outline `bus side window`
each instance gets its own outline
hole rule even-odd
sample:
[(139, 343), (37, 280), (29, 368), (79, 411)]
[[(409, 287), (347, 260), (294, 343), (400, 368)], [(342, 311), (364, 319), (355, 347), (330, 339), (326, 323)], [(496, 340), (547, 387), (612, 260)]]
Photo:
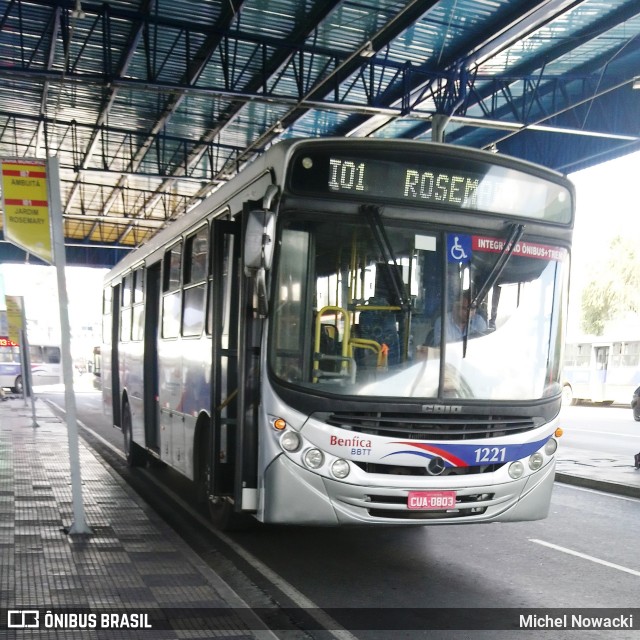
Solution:
[(163, 292), (167, 293), (177, 290), (180, 286), (180, 271), (182, 252), (182, 242), (178, 242), (165, 253), (163, 263)]
[(200, 282), (205, 280), (207, 273), (207, 253), (208, 241), (207, 243), (208, 230), (206, 226), (200, 229), (186, 240), (185, 253), (185, 273), (184, 284), (186, 285)]
[(60, 364), (61, 358), (60, 348), (56, 346), (42, 346), (43, 354), (43, 362), (50, 364)]
[(132, 311), (131, 309), (133, 273), (129, 273), (123, 278), (121, 299), (120, 326), (120, 340), (123, 342), (128, 342), (131, 338)]
[(112, 335), (111, 334), (112, 312), (113, 311), (112, 306), (113, 290), (111, 286), (107, 286), (103, 291), (102, 326), (102, 341), (106, 344), (111, 344)]
[(144, 267), (140, 267), (133, 272), (133, 294), (132, 317), (132, 328), (131, 337), (133, 341), (141, 341), (144, 336), (144, 284), (145, 274)]
[(180, 330), (180, 312), (181, 302), (180, 298), (181, 294), (180, 287), (180, 272), (182, 252), (182, 242), (178, 242), (165, 253), (163, 264), (163, 290), (162, 313), (162, 338), (173, 338), (178, 337)]
[(188, 238), (185, 243), (184, 290), (182, 326), (182, 336), (199, 336), (204, 328), (207, 267), (208, 228), (205, 226)]

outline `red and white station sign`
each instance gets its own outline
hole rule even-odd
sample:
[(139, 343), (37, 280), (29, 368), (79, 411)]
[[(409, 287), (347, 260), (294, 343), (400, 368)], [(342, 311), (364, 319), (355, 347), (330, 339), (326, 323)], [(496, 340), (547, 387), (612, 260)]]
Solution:
[[(561, 261), (565, 259), (567, 255), (566, 249), (549, 245), (529, 242), (516, 242), (512, 255), (539, 259)], [(499, 253), (503, 250), (506, 240), (498, 238), (483, 236), (472, 236), (472, 249), (475, 251)]]

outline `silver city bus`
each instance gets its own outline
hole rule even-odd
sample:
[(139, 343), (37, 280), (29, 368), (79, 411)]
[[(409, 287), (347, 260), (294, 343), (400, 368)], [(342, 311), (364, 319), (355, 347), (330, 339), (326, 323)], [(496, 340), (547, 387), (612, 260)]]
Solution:
[(547, 515), (554, 477), (557, 421), (562, 395), (562, 355), (574, 203), (573, 186), (559, 174), (525, 162), (477, 150), (403, 140), (317, 139), (286, 141), (275, 145), (186, 215), (170, 225), (116, 266), (106, 277), (104, 299), (103, 389), (106, 406), (123, 435), (129, 464), (159, 459), (189, 478), (219, 526), (231, 526), (247, 514), (262, 522), (319, 525), (364, 524), (430, 524), (533, 520)]

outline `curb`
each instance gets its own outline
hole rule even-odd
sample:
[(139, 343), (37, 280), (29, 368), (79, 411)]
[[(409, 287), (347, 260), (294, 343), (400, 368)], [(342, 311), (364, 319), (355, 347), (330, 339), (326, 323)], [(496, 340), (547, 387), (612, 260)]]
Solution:
[(629, 485), (615, 482), (556, 472), (554, 481), (571, 485), (594, 489), (613, 494), (636, 498), (640, 499), (640, 486)]

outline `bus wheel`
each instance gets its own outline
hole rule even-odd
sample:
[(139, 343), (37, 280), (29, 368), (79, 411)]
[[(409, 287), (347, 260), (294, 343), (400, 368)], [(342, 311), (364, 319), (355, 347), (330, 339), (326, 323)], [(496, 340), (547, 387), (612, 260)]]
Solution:
[(217, 498), (209, 497), (208, 503), (210, 520), (216, 529), (223, 531), (241, 531), (250, 529), (256, 521), (250, 515), (235, 513), (233, 504), (224, 498)]
[(14, 387), (12, 387), (12, 391), (17, 394), (22, 394), (23, 392), (23, 383), (22, 376), (17, 376), (14, 383)]
[(144, 450), (132, 440), (132, 420), (129, 405), (125, 402), (122, 415), (122, 427), (124, 442), (124, 449), (127, 466), (132, 467), (143, 466), (146, 462), (146, 455)]

